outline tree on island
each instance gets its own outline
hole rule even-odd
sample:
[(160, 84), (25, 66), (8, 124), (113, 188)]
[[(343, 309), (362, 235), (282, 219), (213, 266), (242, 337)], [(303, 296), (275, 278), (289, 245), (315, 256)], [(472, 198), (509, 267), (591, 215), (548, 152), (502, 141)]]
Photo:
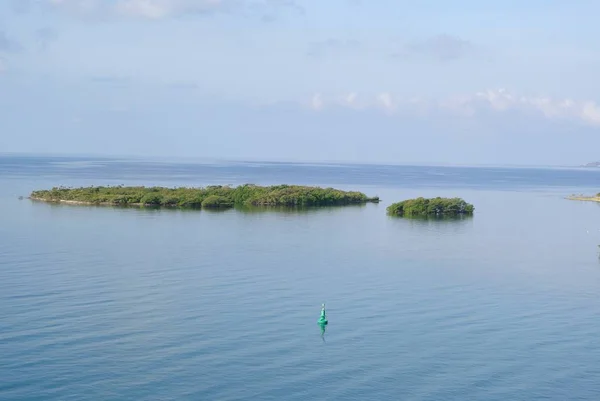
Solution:
[(379, 202), (379, 197), (369, 197), (361, 192), (351, 191), (344, 191), (332, 188), (326, 188), (291, 185), (260, 186), (249, 184), (236, 187), (222, 186), (209, 186), (202, 188), (184, 188), (106, 186), (75, 188), (56, 187), (49, 190), (32, 191), (30, 199), (52, 202), (65, 202), (102, 205), (112, 205), (159, 206), (193, 208), (228, 208), (236, 206), (277, 206), (298, 207), (321, 206), (335, 206), (359, 204), (370, 202)]
[(420, 198), (410, 199), (395, 203), (386, 208), (389, 215), (411, 217), (424, 217), (428, 216), (441, 217), (453, 216), (472, 215), (475, 207), (460, 198), (443, 198), (439, 197), (426, 199), (428, 198), (418, 197)]

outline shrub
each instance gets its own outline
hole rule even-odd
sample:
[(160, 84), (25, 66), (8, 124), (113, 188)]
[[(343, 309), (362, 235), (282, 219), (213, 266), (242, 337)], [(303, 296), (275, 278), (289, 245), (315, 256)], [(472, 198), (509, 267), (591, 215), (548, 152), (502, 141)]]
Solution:
[(474, 211), (474, 207), (460, 198), (443, 198), (439, 197), (427, 199), (428, 198), (418, 197), (420, 198), (410, 199), (395, 203), (391, 205), (387, 208), (387, 213), (391, 215), (412, 217), (415, 216), (447, 216), (472, 215)]
[(205, 208), (222, 208), (231, 207), (233, 206), (233, 202), (229, 199), (225, 197), (216, 195), (211, 195), (206, 198), (202, 203), (202, 207)]

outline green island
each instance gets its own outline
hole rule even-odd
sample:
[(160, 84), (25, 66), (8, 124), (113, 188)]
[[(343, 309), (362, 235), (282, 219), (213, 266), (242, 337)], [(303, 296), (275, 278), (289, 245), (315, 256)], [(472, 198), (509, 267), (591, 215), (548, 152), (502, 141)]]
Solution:
[(408, 199), (388, 206), (387, 213), (394, 216), (417, 217), (441, 217), (464, 216), (468, 216), (472, 215), (474, 211), (474, 207), (460, 198), (443, 198), (439, 197), (433, 198), (426, 198), (420, 197), (413, 199)]
[(592, 196), (578, 195), (571, 195), (566, 198), (570, 200), (587, 201), (600, 202), (600, 193), (597, 194)]
[(343, 191), (338, 189), (291, 185), (260, 186), (251, 184), (246, 184), (235, 187), (217, 185), (200, 188), (193, 188), (181, 187), (177, 188), (130, 186), (97, 186), (76, 188), (62, 187), (55, 187), (49, 190), (43, 190), (33, 191), (30, 196), (30, 200), (88, 205), (133, 206), (195, 208), (220, 209), (242, 206), (271, 206), (296, 207), (359, 205), (369, 202), (379, 203), (379, 197), (369, 197), (361, 192), (351, 191)]

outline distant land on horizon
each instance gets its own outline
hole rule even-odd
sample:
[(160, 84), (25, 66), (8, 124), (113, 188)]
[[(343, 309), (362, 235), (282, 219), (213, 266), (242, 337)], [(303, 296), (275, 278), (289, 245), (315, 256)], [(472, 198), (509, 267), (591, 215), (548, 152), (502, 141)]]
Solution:
[(583, 165), (580, 167), (600, 167), (600, 162), (598, 161), (594, 162), (591, 162)]

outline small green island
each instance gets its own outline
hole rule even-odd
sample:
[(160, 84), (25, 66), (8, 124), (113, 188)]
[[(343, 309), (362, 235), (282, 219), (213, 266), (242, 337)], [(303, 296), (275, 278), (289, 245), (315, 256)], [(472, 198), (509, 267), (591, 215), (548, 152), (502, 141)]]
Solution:
[(157, 207), (201, 208), (217, 209), (247, 206), (258, 206), (305, 207), (359, 205), (370, 202), (379, 203), (379, 197), (369, 197), (363, 193), (354, 191), (344, 191), (332, 188), (326, 188), (292, 185), (261, 186), (249, 184), (234, 187), (217, 185), (198, 188), (181, 187), (177, 188), (133, 186), (96, 186), (76, 188), (64, 187), (56, 187), (49, 190), (41, 190), (33, 191), (29, 198), (38, 201), (90, 205)]
[(433, 198), (426, 198), (421, 197), (413, 199), (409, 199), (389, 205), (386, 212), (391, 216), (414, 217), (450, 217), (471, 216), (474, 211), (473, 205), (466, 202), (460, 198), (443, 198), (439, 197)]

